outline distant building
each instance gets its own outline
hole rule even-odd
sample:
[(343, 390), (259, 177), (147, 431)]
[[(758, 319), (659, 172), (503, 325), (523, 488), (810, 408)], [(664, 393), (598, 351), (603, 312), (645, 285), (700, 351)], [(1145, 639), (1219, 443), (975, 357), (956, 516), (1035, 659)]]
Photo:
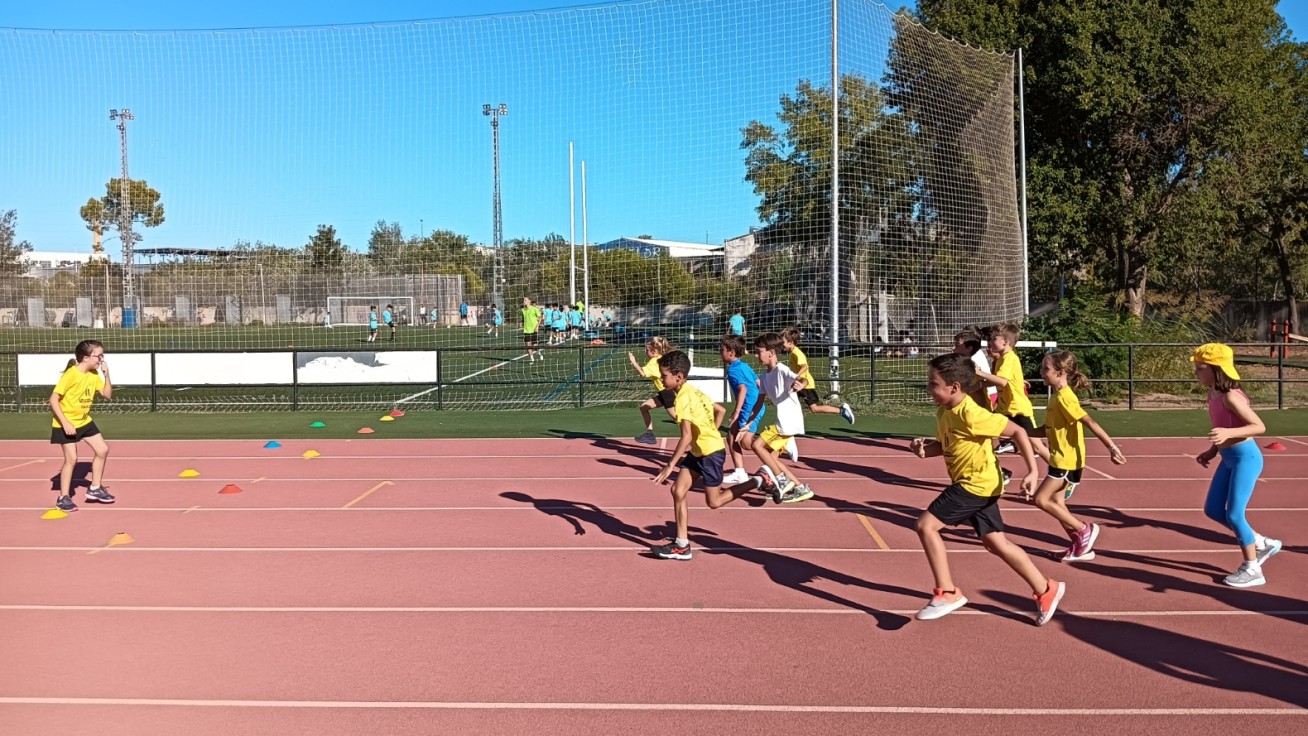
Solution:
[(708, 244), (640, 238), (622, 237), (592, 246), (596, 250), (603, 251), (620, 249), (633, 251), (647, 258), (653, 258), (663, 255), (679, 260), (690, 273), (707, 271), (718, 274), (722, 273), (724, 246)]
[(752, 228), (749, 233), (726, 240), (724, 244), (724, 266), (726, 275), (730, 277), (743, 277), (749, 274), (752, 263), (752, 257), (759, 248), (760, 240), (758, 232)]

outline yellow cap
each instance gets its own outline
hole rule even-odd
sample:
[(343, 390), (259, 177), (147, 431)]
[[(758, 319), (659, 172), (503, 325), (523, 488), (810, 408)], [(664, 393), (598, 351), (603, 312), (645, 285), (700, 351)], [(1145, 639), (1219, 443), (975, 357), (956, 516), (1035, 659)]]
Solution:
[(1238, 372), (1235, 368), (1233, 350), (1227, 345), (1220, 343), (1207, 343), (1196, 348), (1190, 359), (1192, 362), (1205, 364), (1220, 367), (1231, 380), (1241, 380)]

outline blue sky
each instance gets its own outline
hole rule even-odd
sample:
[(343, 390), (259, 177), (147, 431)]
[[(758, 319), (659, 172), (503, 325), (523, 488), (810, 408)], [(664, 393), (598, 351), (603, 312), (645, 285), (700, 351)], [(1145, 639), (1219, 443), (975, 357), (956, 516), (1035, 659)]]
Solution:
[[(8, 170), (0, 182), (0, 209), (18, 209), (20, 235), (41, 250), (89, 251), (89, 237), (76, 210), (119, 170), (118, 135), (107, 110), (129, 106), (137, 117), (128, 126), (131, 174), (162, 191), (168, 222), (145, 233), (144, 246), (228, 247), (240, 239), (301, 247), (320, 223), (333, 224), (349, 246), (361, 249), (375, 220), (399, 221), (407, 233), (447, 228), (483, 243), (491, 240), (491, 134), (481, 103), (507, 103), (510, 113), (501, 123), (504, 236), (568, 235), (568, 141), (586, 161), (591, 242), (646, 233), (665, 239), (720, 242), (757, 224), (755, 195), (744, 181), (739, 129), (754, 118), (774, 123), (778, 97), (803, 77), (825, 82), (829, 74), (827, 3), (820, 0), (649, 0), (606, 5), (549, 0), (414, 1), (410, 0), (187, 3), (159, 0), (64, 0), (54, 3), (7, 3), (0, 11), (0, 28), (124, 30), (281, 29), (216, 33), (71, 33), (0, 30), (0, 155)], [(845, 29), (866, 41), (842, 53), (853, 66), (879, 70), (888, 24)], [(1300, 39), (1308, 32), (1308, 3), (1283, 0), (1281, 10)], [(582, 237), (579, 169), (576, 236)]]

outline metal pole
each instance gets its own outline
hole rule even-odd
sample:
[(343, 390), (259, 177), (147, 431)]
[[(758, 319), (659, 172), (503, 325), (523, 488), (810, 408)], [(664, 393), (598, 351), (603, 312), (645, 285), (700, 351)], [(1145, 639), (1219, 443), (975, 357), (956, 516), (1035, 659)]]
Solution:
[(569, 141), (569, 208), (570, 230), (569, 240), (570, 246), (569, 271), (570, 300), (573, 305), (577, 302), (576, 280), (575, 273), (576, 269), (575, 238), (575, 207), (574, 174), (574, 159), (573, 142)]
[(1017, 54), (1019, 105), (1019, 125), (1020, 129), (1019, 144), (1019, 158), (1021, 189), (1021, 218), (1023, 281), (1023, 292), (1022, 312), (1024, 316), (1030, 313), (1028, 241), (1027, 236), (1027, 194), (1025, 140), (1024, 97), (1024, 78), (1022, 49), (1018, 47)]
[(120, 180), (119, 223), (120, 239), (123, 250), (123, 308), (135, 308), (135, 293), (133, 259), (133, 236), (131, 227), (132, 215), (130, 196), (130, 184), (128, 165), (126, 122), (135, 118), (129, 109), (111, 109), (109, 119), (118, 121), (117, 127), (120, 133), (121, 177)]
[(497, 305), (502, 305), (501, 290), (501, 275), (502, 222), (498, 122), (498, 117), (507, 115), (507, 106), (501, 102), (496, 108), (488, 104), (483, 104), (483, 114), (491, 118), (493, 145), (493, 252), (492, 263), (493, 269), (492, 302)]
[(583, 293), (584, 308), (588, 313), (590, 306), (589, 287), (590, 283), (589, 264), (588, 254), (589, 250), (588, 231), (587, 206), (586, 164), (584, 160), (580, 161), (581, 171), (582, 203), (583, 215), (582, 219), (583, 239), (583, 268), (584, 272)]
[(830, 361), (829, 372), (831, 393), (836, 394), (840, 393), (839, 348), (840, 333), (839, 304), (840, 277), (839, 242), (840, 208), (839, 165), (840, 151), (839, 128), (839, 109), (838, 18), (838, 0), (831, 0), (831, 54), (832, 120), (831, 230), (830, 295)]

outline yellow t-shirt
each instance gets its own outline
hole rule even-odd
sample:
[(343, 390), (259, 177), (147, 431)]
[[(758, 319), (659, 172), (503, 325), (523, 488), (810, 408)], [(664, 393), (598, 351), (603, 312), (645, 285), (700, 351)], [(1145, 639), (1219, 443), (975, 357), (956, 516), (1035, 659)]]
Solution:
[(1047, 408), (1045, 421), (1046, 437), (1051, 456), (1050, 466), (1062, 470), (1078, 470), (1084, 467), (1086, 453), (1085, 449), (1083, 425), (1079, 420), (1087, 415), (1071, 387), (1065, 387), (1056, 393)]
[(940, 442), (951, 481), (970, 493), (983, 498), (1002, 495), (1003, 486), (990, 440), (1000, 436), (1008, 423), (1008, 418), (981, 408), (968, 396), (953, 408), (938, 407), (936, 439)]
[(665, 386), (661, 378), (661, 374), (659, 364), (660, 356), (651, 357), (642, 370), (645, 377), (650, 378), (655, 391), (658, 392), (665, 390)]
[[(805, 353), (797, 346), (790, 351), (788, 362), (788, 367), (799, 376), (801, 369), (808, 366), (808, 362)], [(804, 389), (816, 389), (816, 383), (812, 374), (811, 367), (801, 375), (805, 382)]]
[(696, 457), (703, 457), (725, 449), (725, 445), (714, 419), (713, 403), (708, 396), (687, 381), (678, 391), (674, 406), (675, 420), (679, 423), (689, 421), (692, 427), (692, 438), (690, 453)]
[(1017, 416), (1033, 417), (1034, 413), (1032, 405), (1026, 394), (1024, 386), (1024, 378), (1020, 361), (1015, 352), (1010, 350), (1001, 357), (994, 371), (994, 375), (1008, 380), (1008, 385), (1000, 389), (997, 407), (998, 412), (1010, 417)]
[[(54, 392), (60, 395), (60, 406), (66, 418), (78, 429), (92, 422), (90, 411), (96, 392), (106, 385), (103, 376), (94, 372), (82, 372), (75, 365), (65, 370), (54, 388)], [(58, 428), (62, 426), (57, 418), (52, 418), (52, 428)]]

